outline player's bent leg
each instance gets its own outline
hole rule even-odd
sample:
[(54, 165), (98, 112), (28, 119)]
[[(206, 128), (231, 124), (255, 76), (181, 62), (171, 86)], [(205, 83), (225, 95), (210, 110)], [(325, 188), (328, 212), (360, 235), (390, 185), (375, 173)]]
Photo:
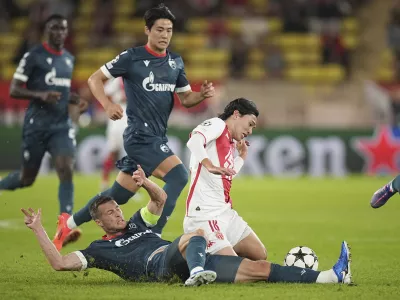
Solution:
[(251, 231), (246, 237), (240, 240), (233, 248), (234, 250), (239, 256), (247, 258), (251, 260), (266, 260), (267, 258), (267, 252), (265, 247), (254, 231)]
[[(276, 282), (299, 283), (343, 283), (347, 284), (351, 283), (350, 256), (350, 251), (346, 242), (342, 242), (340, 257), (332, 269), (320, 272), (309, 269), (294, 267), (283, 266), (265, 261), (252, 261), (244, 258), (235, 272), (235, 282), (246, 282), (261, 281)], [(214, 259), (211, 255), (210, 261), (206, 261), (206, 267), (216, 271), (218, 275), (218, 280), (227, 280), (224, 276), (224, 267), (234, 263), (234, 257), (220, 256)], [(212, 260), (219, 260), (217, 263)]]
[(176, 202), (183, 189), (184, 189), (188, 181), (188, 173), (186, 168), (181, 161), (176, 155), (172, 155), (167, 158), (153, 171), (152, 175), (158, 178), (163, 180), (165, 183), (164, 190), (168, 196), (161, 216), (157, 224), (153, 229), (154, 232), (161, 234), (162, 230), (166, 224), (168, 219), (171, 215), (176, 205)]
[(21, 171), (17, 171), (9, 173), (7, 176), (0, 181), (0, 190), (8, 190), (12, 191), (19, 188), (23, 188), (31, 186), (34, 182), (36, 178), (39, 171), (40, 166), (38, 167), (23, 167)]
[(206, 252), (207, 242), (205, 236), (205, 232), (201, 229), (199, 229), (194, 232), (180, 236), (178, 247), (180, 254), (185, 258), (190, 272), (190, 276), (185, 282), (185, 286), (197, 286), (215, 281), (217, 275), (214, 271), (210, 270), (205, 270), (204, 267), (206, 259)]
[(179, 238), (178, 247), (179, 252), (181, 253), (184, 258), (186, 258), (186, 250), (192, 237), (196, 237), (197, 236), (203, 238), (206, 242), (206, 235), (203, 229), (198, 229), (191, 233), (184, 234)]
[(36, 178), (39, 171), (42, 159), (46, 151), (45, 134), (43, 131), (33, 131), (27, 132), (23, 131), (22, 137), (21, 156), (22, 166), (21, 171), (13, 172), (6, 177), (0, 181), (0, 190), (14, 190), (20, 188), (28, 187), (32, 185)]

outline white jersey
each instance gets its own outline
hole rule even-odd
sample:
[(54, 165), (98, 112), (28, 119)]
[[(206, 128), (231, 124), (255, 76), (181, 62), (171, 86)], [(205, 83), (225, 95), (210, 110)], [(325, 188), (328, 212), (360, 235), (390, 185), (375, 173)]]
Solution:
[[(186, 217), (196, 217), (207, 218), (220, 215), (225, 211), (232, 208), (231, 203), (230, 192), (232, 180), (232, 176), (216, 175), (209, 172), (192, 154), (190, 161), (191, 182), (188, 196), (186, 202)], [(204, 122), (195, 128), (191, 134), (201, 134), (204, 138), (204, 146), (209, 158), (215, 166), (230, 168), (234, 168), (234, 157), (235, 145), (226, 125), (226, 124), (221, 118), (212, 118)]]
[(127, 124), (126, 105), (126, 97), (124, 89), (123, 81), (122, 77), (119, 77), (114, 79), (110, 79), (105, 83), (104, 88), (105, 94), (111, 98), (112, 102), (119, 104), (120, 104), (124, 111), (123, 118), (117, 121), (108, 120), (110, 125), (113, 123), (118, 122), (123, 123), (126, 128)]

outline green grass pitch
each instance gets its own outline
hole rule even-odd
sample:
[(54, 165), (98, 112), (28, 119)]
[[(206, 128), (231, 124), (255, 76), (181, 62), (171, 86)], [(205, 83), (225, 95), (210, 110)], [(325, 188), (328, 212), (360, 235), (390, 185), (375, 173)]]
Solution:
[[(55, 175), (39, 177), (32, 188), (11, 192), (3, 192), (0, 196), (0, 299), (191, 299), (396, 299), (400, 299), (400, 204), (398, 195), (381, 209), (373, 210), (369, 205), (370, 195), (390, 178), (352, 177), (344, 179), (313, 179), (239, 178), (234, 181), (232, 192), (234, 207), (256, 232), (268, 249), (268, 260), (282, 264), (286, 252), (294, 246), (303, 245), (311, 247), (318, 255), (320, 262), (320, 270), (330, 268), (338, 258), (341, 240), (346, 239), (352, 247), (353, 261), (352, 267), (355, 286), (328, 285), (276, 284), (261, 283), (230, 285), (215, 284), (196, 288), (186, 288), (179, 284), (139, 284), (124, 282), (114, 275), (105, 271), (91, 270), (87, 273), (54, 272), (46, 261), (32, 232), (24, 226), (20, 207), (42, 208), (43, 222), (50, 237), (54, 235), (58, 205), (57, 195), (58, 181)], [(75, 177), (75, 209), (79, 208), (99, 190), (99, 176), (79, 176)], [(187, 188), (180, 197), (177, 207), (164, 232), (164, 238), (172, 240), (181, 233)], [(80, 241), (63, 249), (64, 254), (84, 248), (93, 240), (101, 236), (103, 232), (93, 223), (82, 226), (83, 236)], [(126, 218), (147, 203), (148, 197), (144, 196), (140, 202), (131, 201), (123, 207)]]

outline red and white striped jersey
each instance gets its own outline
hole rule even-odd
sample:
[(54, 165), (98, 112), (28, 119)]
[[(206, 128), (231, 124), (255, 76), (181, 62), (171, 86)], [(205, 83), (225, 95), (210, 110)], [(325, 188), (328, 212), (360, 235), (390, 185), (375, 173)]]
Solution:
[[(209, 172), (192, 154), (190, 160), (190, 164), (191, 180), (189, 192), (186, 203), (186, 216), (191, 217), (204, 217), (207, 219), (210, 217), (219, 215), (226, 210), (232, 208), (231, 203), (230, 192), (232, 180), (232, 176), (216, 175)], [(209, 158), (215, 166), (230, 168), (234, 168), (234, 161), (235, 145), (229, 132), (225, 122), (219, 118), (213, 118), (203, 122), (194, 129), (191, 134), (201, 134), (204, 138), (204, 146)]]

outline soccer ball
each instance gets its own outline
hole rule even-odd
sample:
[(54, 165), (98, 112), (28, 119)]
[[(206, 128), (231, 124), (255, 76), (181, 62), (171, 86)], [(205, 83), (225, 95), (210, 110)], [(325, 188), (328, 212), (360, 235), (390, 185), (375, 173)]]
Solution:
[(299, 247), (292, 248), (287, 254), (284, 260), (284, 265), (287, 266), (294, 266), (302, 268), (308, 268), (316, 271), (318, 268), (318, 258), (314, 251), (311, 248), (303, 246), (297, 246)]

